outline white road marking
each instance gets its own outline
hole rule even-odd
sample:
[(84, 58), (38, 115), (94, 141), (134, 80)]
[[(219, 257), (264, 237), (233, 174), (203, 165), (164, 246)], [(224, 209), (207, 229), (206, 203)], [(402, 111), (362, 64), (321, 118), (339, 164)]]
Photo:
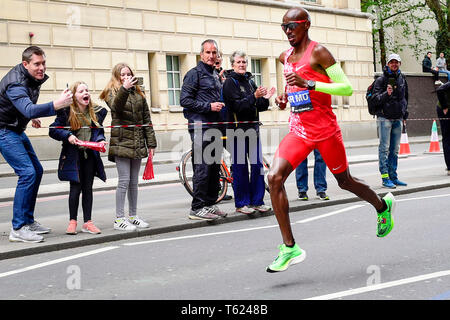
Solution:
[(119, 248), (119, 246), (110, 246), (108, 247), (107, 247), (90, 251), (74, 255), (58, 259), (42, 263), (19, 269), (6, 272), (2, 273), (0, 273), (0, 278), (1, 278), (13, 275), (40, 268), (68, 261), (75, 259), (84, 257), (104, 252), (114, 249)]
[(444, 197), (449, 197), (450, 195), (450, 194), (444, 194), (442, 195), (437, 195), (427, 196), (412, 198), (396, 200), (397, 202), (410, 201), (419, 200), (435, 198)]
[(436, 278), (448, 276), (450, 275), (450, 270), (443, 271), (422, 275), (394, 281), (358, 288), (334, 293), (305, 299), (306, 300), (327, 300), (340, 298), (352, 295), (355, 295), (369, 292), (393, 287), (431, 279)]
[(309, 218), (302, 220), (297, 221), (294, 223), (305, 223), (320, 219), (324, 218), (341, 213), (355, 209), (362, 207), (364, 207), (364, 205), (355, 205), (350, 207), (349, 207), (338, 210), (332, 212), (317, 216)]
[[(275, 228), (280, 227), (277, 225), (271, 225), (259, 227), (249, 228), (233, 230), (218, 232), (202, 234), (197, 234), (193, 235), (162, 239), (154, 240), (142, 241), (138, 242), (126, 243), (122, 244), (125, 246), (131, 246), (144, 244), (148, 244), (162, 242), (181, 240), (195, 238), (218, 235), (235, 233), (242, 232), (253, 231), (271, 228)], [(365, 205), (355, 205), (350, 207), (342, 209), (325, 214), (318, 216), (302, 220), (292, 223), (293, 224), (301, 223), (305, 223), (340, 213), (362, 207)]]
[(202, 237), (219, 235), (226, 234), (242, 232), (259, 230), (278, 227), (278, 225), (270, 225), (268, 226), (264, 226), (260, 227), (250, 228), (241, 229), (218, 232), (204, 234), (200, 234), (170, 238), (161, 239), (137, 242), (129, 243), (125, 243), (122, 245), (127, 246), (132, 246), (137, 245), (154, 243), (172, 241), (187, 239), (194, 238), (198, 238)]

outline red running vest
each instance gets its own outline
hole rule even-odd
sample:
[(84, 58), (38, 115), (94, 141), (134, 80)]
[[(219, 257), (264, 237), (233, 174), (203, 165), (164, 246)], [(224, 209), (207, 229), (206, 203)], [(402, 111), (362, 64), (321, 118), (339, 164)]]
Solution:
[[(340, 129), (337, 123), (336, 117), (331, 108), (331, 95), (313, 90), (310, 90), (310, 97), (313, 110), (300, 113), (291, 113), (289, 119), (289, 131), (294, 133), (304, 139), (315, 142), (324, 140), (335, 134)], [(310, 66), (311, 53), (318, 42), (311, 41), (299, 62), (291, 63), (287, 61), (292, 52), (294, 47), (286, 51), (284, 65), (284, 73), (295, 72), (303, 78), (307, 80), (313, 80), (326, 83), (332, 82), (328, 76), (317, 72)], [(308, 89), (295, 86), (286, 85), (286, 93), (301, 91)]]

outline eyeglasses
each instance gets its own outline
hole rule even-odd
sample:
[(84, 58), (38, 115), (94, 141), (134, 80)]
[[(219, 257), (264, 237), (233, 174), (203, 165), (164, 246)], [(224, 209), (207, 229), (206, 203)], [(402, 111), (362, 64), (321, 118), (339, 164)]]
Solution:
[(293, 30), (296, 29), (299, 24), (307, 21), (306, 18), (305, 20), (293, 21), (289, 21), (291, 22), (281, 24), (282, 29), (283, 29), (286, 33), (287, 29)]

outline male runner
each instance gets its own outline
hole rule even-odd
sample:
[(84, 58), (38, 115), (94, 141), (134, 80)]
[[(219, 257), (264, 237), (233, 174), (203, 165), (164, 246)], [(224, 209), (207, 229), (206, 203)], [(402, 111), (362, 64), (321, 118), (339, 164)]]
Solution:
[(290, 264), (302, 262), (307, 254), (295, 243), (291, 228), (289, 214), (289, 205), (284, 184), (289, 175), (308, 155), (313, 149), (318, 149), (329, 169), (336, 178), (340, 188), (347, 190), (373, 205), (378, 213), (377, 237), (385, 237), (393, 228), (392, 214), (395, 207), (395, 200), (392, 194), (388, 194), (382, 199), (376, 193), (360, 180), (351, 176), (349, 169), (341, 132), (331, 106), (331, 94), (351, 96), (353, 88), (343, 71), (330, 52), (323, 46), (311, 40), (307, 34), (311, 24), (309, 13), (304, 8), (292, 8), (287, 11), (283, 18), (282, 27), (292, 48), (281, 54), (279, 59), (284, 65), (284, 71), (287, 83), (286, 92), (276, 98), (276, 102), (280, 109), (284, 109), (288, 100), (292, 109), (289, 121), (290, 130), (281, 142), (275, 154), (269, 175), (270, 194), (273, 207), (282, 234), (283, 244), (279, 247), (280, 251), (278, 257), (267, 267), (267, 272), (277, 272), (286, 270)]

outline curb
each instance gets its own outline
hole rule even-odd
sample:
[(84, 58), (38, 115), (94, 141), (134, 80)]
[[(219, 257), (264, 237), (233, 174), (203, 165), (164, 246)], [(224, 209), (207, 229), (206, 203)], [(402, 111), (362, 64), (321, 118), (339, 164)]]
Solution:
[[(113, 241), (117, 241), (129, 239), (133, 239), (147, 236), (158, 235), (167, 233), (203, 227), (211, 225), (215, 225), (252, 219), (256, 219), (260, 217), (274, 216), (273, 210), (267, 213), (259, 213), (248, 216), (246, 215), (238, 215), (220, 219), (212, 222), (200, 221), (192, 222), (188, 222), (180, 224), (152, 229), (140, 230), (132, 232), (120, 233), (72, 241), (45, 245), (40, 246), (38, 243), (36, 247), (26, 248), (0, 253), (0, 260), (10, 259), (20, 257), (37, 254), (98, 244)], [(294, 205), (290, 206), (290, 212), (297, 212), (312, 209), (362, 201), (359, 197), (351, 196), (346, 198), (341, 199), (324, 201), (301, 205)], [(387, 191), (395, 195), (401, 195), (423, 191), (445, 188), (450, 187), (450, 182), (438, 184), (414, 187), (408, 189)], [(378, 195), (383, 195), (387, 192), (377, 192)]]

